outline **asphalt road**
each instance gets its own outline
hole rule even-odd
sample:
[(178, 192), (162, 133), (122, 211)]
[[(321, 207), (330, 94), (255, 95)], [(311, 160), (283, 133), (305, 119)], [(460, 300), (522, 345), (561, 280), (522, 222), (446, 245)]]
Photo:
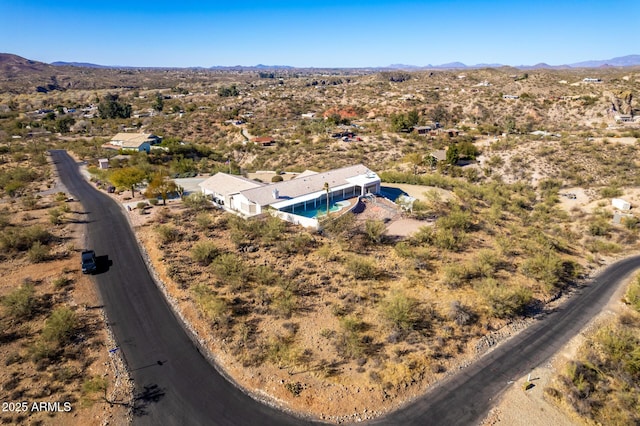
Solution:
[(76, 162), (63, 151), (52, 151), (51, 155), (61, 180), (71, 194), (81, 202), (85, 211), (86, 232), (90, 248), (95, 250), (100, 262), (109, 268), (93, 276), (116, 340), (131, 373), (135, 386), (134, 425), (289, 425), (306, 423), (301, 420), (252, 399), (220, 375), (196, 347), (184, 330), (150, 276), (122, 208), (107, 195), (95, 190), (80, 174)]
[[(252, 399), (220, 375), (189, 338), (151, 278), (120, 206), (106, 195), (93, 189), (80, 174), (74, 161), (63, 151), (51, 151), (63, 183), (72, 194), (80, 200), (86, 212), (88, 242), (98, 256), (108, 256), (109, 268), (94, 277), (118, 345), (124, 356), (136, 387), (136, 402), (134, 424), (167, 425), (272, 425), (306, 424), (310, 422), (291, 416)], [(424, 396), (395, 412), (369, 424), (400, 425), (473, 425), (482, 420), (499, 396), (509, 385), (548, 359), (589, 322), (612, 296), (622, 279), (640, 266), (640, 255), (617, 262), (607, 268), (568, 302), (513, 338), (501, 345), (472, 365), (435, 387)]]

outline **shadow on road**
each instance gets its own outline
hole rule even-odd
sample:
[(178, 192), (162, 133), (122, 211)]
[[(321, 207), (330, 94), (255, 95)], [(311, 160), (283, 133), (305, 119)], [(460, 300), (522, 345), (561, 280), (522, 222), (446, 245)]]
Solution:
[(138, 417), (143, 416), (148, 414), (147, 407), (152, 403), (156, 403), (160, 401), (165, 395), (165, 391), (156, 384), (149, 385), (145, 385), (142, 391), (137, 393), (134, 399), (133, 414)]
[(112, 265), (113, 265), (113, 261), (109, 259), (108, 255), (105, 255), (101, 256), (97, 256), (96, 259), (96, 265), (97, 267), (96, 274), (107, 272)]

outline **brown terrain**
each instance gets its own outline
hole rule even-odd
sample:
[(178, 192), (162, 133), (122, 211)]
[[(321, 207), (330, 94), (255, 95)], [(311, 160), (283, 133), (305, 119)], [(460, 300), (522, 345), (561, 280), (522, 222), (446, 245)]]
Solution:
[[(331, 423), (355, 422), (376, 417), (405, 403), (523, 328), (541, 307), (562, 301), (578, 281), (614, 259), (638, 249), (635, 208), (622, 223), (613, 223), (612, 198), (623, 198), (636, 207), (640, 201), (637, 145), (640, 125), (616, 121), (616, 114), (635, 114), (633, 95), (640, 85), (640, 70), (629, 68), (521, 71), (513, 68), (404, 73), (377, 73), (348, 70), (321, 76), (318, 71), (302, 71), (294, 78), (283, 71), (276, 79), (261, 78), (254, 72), (175, 70), (125, 70), (55, 67), (5, 55), (0, 62), (0, 181), (3, 235), (40, 223), (53, 235), (41, 241), (49, 253), (40, 259), (32, 246), (20, 248), (4, 237), (2, 300), (0, 363), (8, 367), (0, 373), (1, 390), (13, 399), (73, 401), (73, 419), (95, 418), (97, 423), (127, 423), (132, 395), (117, 357), (110, 359), (108, 348), (113, 347), (91, 279), (79, 273), (78, 252), (83, 245), (80, 203), (59, 201), (51, 170), (42, 159), (45, 148), (65, 148), (90, 165), (85, 169), (92, 179), (107, 183), (113, 174), (95, 168), (98, 158), (111, 158), (111, 171), (126, 166), (138, 168), (148, 177), (163, 169), (176, 178), (220, 172), (244, 173), (267, 183), (276, 175), (362, 163), (379, 173), (385, 183), (419, 199), (411, 212), (402, 212), (390, 202), (361, 203), (356, 214), (336, 215), (319, 234), (268, 217), (244, 221), (193, 196), (170, 199), (165, 206), (149, 204), (139, 184), (134, 198), (124, 185), (112, 197), (134, 208), (126, 213), (172, 306), (193, 328), (227, 374), (247, 390), (290, 410), (310, 413)], [(582, 421), (562, 402), (545, 393), (579, 350), (581, 335), (561, 355), (534, 371), (534, 387), (523, 391), (523, 377), (494, 409), (484, 424), (524, 424), (524, 413), (545, 412), (527, 424), (571, 424)], [(125, 129), (162, 135), (166, 151), (119, 156), (100, 147), (116, 133)], [(56, 306), (73, 310), (76, 324), (58, 340), (45, 339), (44, 325)], [(100, 118), (96, 106), (109, 93), (132, 105), (132, 118)], [(17, 317), (7, 296), (26, 282), (33, 282), (32, 311)], [(420, 124), (440, 123), (443, 127), (423, 136), (405, 130), (403, 123), (414, 115)], [(431, 151), (456, 148), (461, 158), (455, 165), (431, 161)], [(28, 414), (30, 421), (69, 423), (69, 415)], [(11, 178), (19, 168), (41, 170), (26, 184)], [(247, 141), (256, 136), (274, 137), (276, 146), (261, 147)], [(349, 131), (357, 134), (348, 141), (332, 136)], [(584, 77), (601, 77), (602, 83), (584, 83)], [(164, 102), (160, 111), (153, 109), (159, 93)], [(13, 414), (9, 423), (27, 419)]]

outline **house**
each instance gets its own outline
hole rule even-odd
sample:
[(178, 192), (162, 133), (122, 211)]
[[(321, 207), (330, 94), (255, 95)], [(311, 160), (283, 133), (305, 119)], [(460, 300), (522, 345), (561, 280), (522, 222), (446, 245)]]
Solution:
[(599, 78), (585, 78), (584, 77), (583, 82), (590, 83), (600, 83), (603, 81)]
[(621, 115), (617, 115), (614, 117), (616, 122), (633, 122), (634, 120), (633, 116), (628, 114), (619, 114)]
[(433, 151), (429, 154), (438, 162), (442, 162), (446, 161), (446, 154), (447, 150), (446, 149), (442, 149), (440, 150)]
[(143, 151), (150, 152), (152, 144), (153, 146), (161, 142), (161, 138), (155, 135), (148, 133), (118, 133), (112, 138), (108, 144), (104, 144), (102, 148), (109, 149), (113, 149), (127, 151), (137, 151), (139, 152)]
[(229, 210), (247, 217), (255, 216), (269, 211), (285, 220), (311, 227), (318, 227), (317, 219), (304, 214), (326, 205), (328, 195), (329, 201), (334, 203), (346, 199), (379, 193), (381, 181), (377, 174), (361, 164), (323, 172), (315, 172), (307, 171), (293, 179), (275, 183), (265, 184), (234, 176), (218, 173), (200, 184), (204, 193), (212, 195), (218, 204)]
[(269, 137), (257, 137), (252, 139), (252, 143), (253, 142), (264, 147), (267, 146), (271, 146), (275, 145), (275, 141), (273, 138)]
[(417, 126), (413, 128), (415, 132), (420, 135), (429, 135), (429, 133), (433, 130), (432, 126)]
[(511, 100), (515, 100), (519, 99), (519, 96), (517, 95), (513, 95), (505, 94), (504, 96), (503, 94), (503, 99)]
[(241, 206), (235, 204), (234, 200), (234, 196), (238, 195), (241, 191), (265, 186), (265, 184), (260, 182), (248, 179), (240, 176), (223, 173), (217, 173), (199, 184), (202, 193), (211, 197), (215, 204), (222, 208), (236, 211), (241, 210)]

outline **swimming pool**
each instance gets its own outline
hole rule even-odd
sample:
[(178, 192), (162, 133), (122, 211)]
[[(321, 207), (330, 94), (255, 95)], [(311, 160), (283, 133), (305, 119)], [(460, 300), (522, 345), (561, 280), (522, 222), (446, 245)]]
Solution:
[[(309, 218), (316, 218), (320, 216), (326, 215), (326, 203), (323, 205), (318, 204), (315, 208), (311, 205), (307, 206), (307, 209), (299, 207), (293, 210), (287, 209), (288, 212), (301, 216)], [(350, 201), (339, 201), (330, 204), (329, 209), (330, 213), (339, 211), (346, 207), (350, 206)]]

